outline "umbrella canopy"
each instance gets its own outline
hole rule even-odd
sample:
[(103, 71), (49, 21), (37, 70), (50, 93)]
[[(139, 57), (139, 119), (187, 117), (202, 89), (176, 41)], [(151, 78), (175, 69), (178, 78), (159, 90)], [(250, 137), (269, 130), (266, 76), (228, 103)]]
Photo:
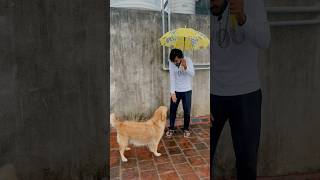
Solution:
[(193, 50), (195, 50), (208, 47), (210, 40), (202, 33), (191, 28), (185, 28), (179, 28), (168, 32), (163, 35), (159, 40), (161, 45), (164, 46), (171, 48), (175, 48), (180, 49), (184, 51)]

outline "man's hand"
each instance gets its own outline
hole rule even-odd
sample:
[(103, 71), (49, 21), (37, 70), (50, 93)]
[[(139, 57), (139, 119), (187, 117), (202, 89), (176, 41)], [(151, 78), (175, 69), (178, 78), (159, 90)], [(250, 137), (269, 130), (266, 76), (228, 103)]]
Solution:
[(236, 19), (237, 19), (238, 25), (242, 26), (246, 21), (246, 16), (244, 12), (244, 1), (242, 0), (230, 0), (230, 14), (235, 15)]
[(174, 103), (176, 103), (177, 100), (176, 95), (177, 94), (173, 93), (171, 94), (171, 98)]
[(181, 64), (186, 71), (187, 68), (187, 64), (185, 59), (182, 59), (181, 62)]

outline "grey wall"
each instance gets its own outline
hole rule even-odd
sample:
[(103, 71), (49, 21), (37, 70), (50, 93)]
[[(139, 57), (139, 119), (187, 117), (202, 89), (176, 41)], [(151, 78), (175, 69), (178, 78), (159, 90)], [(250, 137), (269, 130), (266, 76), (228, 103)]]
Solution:
[[(111, 77), (110, 81), (111, 99), (111, 110), (120, 116), (139, 115), (147, 117), (160, 105), (165, 105), (169, 106), (169, 72), (162, 70), (162, 48), (158, 40), (162, 36), (161, 16), (160, 12), (123, 9), (112, 8), (110, 20), (110, 67)], [(209, 115), (209, 70), (197, 70), (193, 82), (192, 115)], [(187, 26), (198, 30), (209, 36), (209, 16), (172, 14), (172, 29)], [(209, 48), (189, 54), (195, 63), (209, 63)]]
[[(269, 49), (260, 53), (259, 60), (259, 65), (260, 75), (262, 82), (263, 99), (262, 112), (262, 129), (258, 169), (261, 176), (282, 175), (294, 173), (308, 173), (316, 171), (320, 172), (320, 142), (318, 138), (320, 135), (319, 126), (320, 128), (320, 113), (319, 109), (320, 105), (320, 43), (320, 25), (271, 27), (272, 41)], [(229, 126), (226, 127), (220, 140), (217, 154), (218, 162), (217, 171), (218, 175), (226, 176), (235, 175), (235, 168), (234, 158)], [(284, 14), (282, 16), (269, 14), (270, 19), (274, 20), (285, 19), (305, 19), (316, 16), (313, 14), (292, 15)], [(292, 6), (295, 5), (302, 5), (301, 1), (292, 1), (292, 3), (285, 3), (280, 5)], [(278, 1), (268, 1), (269, 6), (279, 5)], [(314, 4), (317, 1), (306, 1), (306, 5)]]
[(0, 126), (0, 167), (14, 167), (10, 172), (15, 172), (19, 179), (93, 179), (102, 176), (105, 172), (106, 140), (104, 134), (104, 127), (106, 120), (108, 93), (106, 78), (107, 71), (106, 60), (106, 36), (105, 5), (103, 1), (52, 1), (34, 0), (26, 2), (21, 0), (10, 0), (6, 1), (0, 0)]

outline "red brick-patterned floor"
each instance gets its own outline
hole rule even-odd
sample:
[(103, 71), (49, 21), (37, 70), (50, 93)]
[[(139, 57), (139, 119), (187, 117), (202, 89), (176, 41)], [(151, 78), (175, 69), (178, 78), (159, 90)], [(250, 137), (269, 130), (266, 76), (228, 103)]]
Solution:
[(128, 162), (121, 162), (116, 139), (116, 133), (112, 132), (110, 138), (110, 178), (115, 180), (118, 179), (129, 180), (133, 179), (142, 180), (168, 180), (181, 179), (188, 180), (209, 179), (210, 149), (210, 128), (208, 122), (208, 117), (206, 121), (202, 119), (192, 119), (191, 131), (192, 133), (190, 138), (184, 138), (182, 132), (179, 127), (173, 138), (166, 138), (164, 135), (159, 146), (158, 151), (162, 154), (160, 157), (156, 157), (145, 147), (131, 147), (131, 150), (125, 152), (125, 156), (128, 158)]
[[(187, 139), (183, 138), (182, 132), (179, 129), (173, 138), (169, 139), (164, 136), (159, 146), (159, 151), (162, 155), (160, 157), (156, 157), (144, 147), (131, 147), (131, 151), (126, 151), (125, 154), (129, 161), (125, 163), (121, 162), (116, 139), (116, 133), (112, 130), (110, 138), (110, 178), (113, 180), (129, 180), (133, 179), (142, 180), (167, 180), (184, 179), (188, 180), (199, 179), (210, 179), (209, 164), (210, 157), (209, 136), (210, 138), (209, 122), (208, 117), (204, 117), (192, 118), (191, 123), (193, 123), (191, 126), (192, 137)], [(319, 173), (309, 174), (296, 174), (272, 177), (258, 177), (257, 180), (320, 180), (320, 171)], [(218, 177), (217, 180), (235, 180), (236, 178), (229, 177), (227, 178)], [(178, 126), (182, 125), (182, 119), (177, 119)]]

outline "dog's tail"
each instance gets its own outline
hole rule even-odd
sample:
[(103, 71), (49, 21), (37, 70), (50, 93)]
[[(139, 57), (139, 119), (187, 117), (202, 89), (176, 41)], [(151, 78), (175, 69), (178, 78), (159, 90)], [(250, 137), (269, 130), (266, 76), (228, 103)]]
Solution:
[(114, 113), (110, 114), (110, 122), (111, 126), (117, 129), (120, 123), (121, 122), (117, 119), (116, 118)]

